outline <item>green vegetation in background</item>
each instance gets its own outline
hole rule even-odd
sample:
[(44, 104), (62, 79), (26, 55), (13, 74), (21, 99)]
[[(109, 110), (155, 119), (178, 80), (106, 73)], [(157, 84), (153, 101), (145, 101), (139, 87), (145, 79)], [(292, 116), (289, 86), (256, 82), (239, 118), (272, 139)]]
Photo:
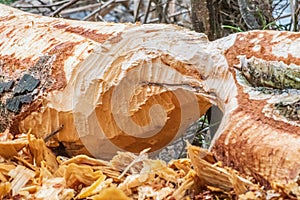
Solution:
[(17, 0), (0, 0), (0, 3), (3, 4), (7, 4), (8, 5), (16, 1)]

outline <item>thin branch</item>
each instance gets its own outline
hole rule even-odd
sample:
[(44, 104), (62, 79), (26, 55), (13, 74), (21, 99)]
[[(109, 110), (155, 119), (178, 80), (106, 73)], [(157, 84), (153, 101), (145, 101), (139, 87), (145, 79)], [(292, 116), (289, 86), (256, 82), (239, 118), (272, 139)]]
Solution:
[(63, 129), (64, 125), (61, 125), (61, 126), (51, 133), (44, 138), (45, 143), (46, 142), (50, 140), (48, 139), (50, 139), (54, 136), (60, 131)]
[(147, 19), (149, 15), (150, 7), (151, 9), (151, 4), (152, 0), (148, 0), (148, 4), (146, 10), (144, 20), (143, 22), (144, 24), (147, 23)]
[(170, 18), (185, 14), (190, 12), (190, 10), (183, 10), (179, 11), (169, 15), (168, 17)]
[(80, 0), (72, 0), (70, 1), (67, 3), (66, 3), (57, 9), (53, 12), (48, 15), (51, 17), (52, 17), (56, 15), (66, 8), (73, 5), (74, 4)]
[[(188, 10), (182, 10), (184, 11), (179, 11), (175, 13), (168, 15), (168, 17), (169, 19), (174, 17), (182, 15), (191, 12)], [(151, 19), (148, 23), (157, 23), (159, 20), (159, 18), (153, 18), (155, 19)]]
[(169, 5), (170, 1), (171, 0), (167, 0), (164, 6), (162, 7), (164, 7), (163, 12), (164, 16), (163, 14), (163, 22), (165, 23), (169, 23), (168, 12), (170, 4)]
[(42, 8), (48, 8), (52, 7), (59, 6), (68, 2), (69, 2), (69, 0), (66, 0), (58, 2), (52, 4), (40, 5), (18, 5), (14, 6), (14, 8), (23, 9), (27, 9)]
[(107, 8), (109, 6), (114, 3), (115, 3), (115, 0), (111, 0), (109, 1), (104, 4), (99, 6), (100, 7), (96, 9), (88, 15), (81, 20), (85, 21), (88, 20), (92, 17), (94, 16), (103, 9)]
[[(279, 19), (280, 16), (281, 17), (284, 11), (288, 8), (289, 4), (286, 4), (280, 8), (279, 8), (275, 10), (280, 10), (280, 11), (277, 16), (277, 18), (275, 18), (275, 20)], [(276, 12), (276, 14), (277, 14), (277, 13)], [(290, 16), (290, 15), (289, 14), (289, 16)]]
[(101, 3), (94, 3), (96, 4), (91, 4), (84, 6), (73, 8), (68, 9), (64, 10), (59, 14), (63, 15), (67, 15), (78, 12), (85, 11), (90, 9), (94, 9), (97, 8), (103, 4)]
[(291, 13), (292, 19), (291, 17), (292, 22), (291, 23), (293, 27), (292, 26), (293, 30), (293, 31), (297, 31), (298, 27), (298, 15), (299, 11), (298, 0), (292, 0), (291, 2), (290, 0)]
[(107, 22), (106, 21), (100, 14), (98, 15), (97, 16), (98, 20), (103, 22)]
[(139, 12), (141, 5), (141, 1), (143, 0), (137, 0), (139, 1), (134, 1), (135, 8), (134, 9), (134, 22), (137, 22), (139, 14)]

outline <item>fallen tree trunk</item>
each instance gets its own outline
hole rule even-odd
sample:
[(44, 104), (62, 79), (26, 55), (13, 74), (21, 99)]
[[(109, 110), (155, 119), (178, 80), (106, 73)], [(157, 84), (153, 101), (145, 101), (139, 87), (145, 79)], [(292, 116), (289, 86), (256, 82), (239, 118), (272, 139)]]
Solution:
[(212, 104), (218, 105), (223, 112), (224, 116), (211, 148), (218, 158), (226, 164), (254, 177), (265, 185), (275, 181), (283, 183), (297, 180), (300, 172), (299, 154), (300, 150), (299, 101), (300, 56), (296, 49), (300, 46), (297, 33), (269, 31), (257, 31), (235, 34), (214, 42), (209, 42), (205, 35), (188, 31), (171, 25), (143, 25), (98, 23), (74, 21), (42, 17), (18, 11), (2, 5), (0, 9), (0, 54), (1, 68), (0, 91), (1, 95), (0, 126), (1, 132), (8, 129), (15, 134), (31, 130), (35, 135), (48, 141), (49, 145), (56, 146), (61, 141), (70, 155), (85, 153), (98, 157), (111, 158), (119, 150), (137, 152), (150, 147), (152, 151), (159, 150), (183, 133), (189, 124), (205, 113)]

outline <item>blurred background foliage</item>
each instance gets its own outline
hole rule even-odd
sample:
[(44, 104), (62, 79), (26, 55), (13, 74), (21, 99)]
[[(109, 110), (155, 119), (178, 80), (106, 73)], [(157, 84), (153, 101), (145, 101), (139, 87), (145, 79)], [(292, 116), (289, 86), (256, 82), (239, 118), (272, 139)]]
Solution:
[(10, 4), (16, 1), (14, 0), (0, 0), (0, 3), (9, 5)]
[(0, 0), (0, 3), (5, 3), (22, 10), (47, 16), (51, 16), (82, 20), (116, 22), (164, 23), (176, 24), (200, 32), (205, 32), (211, 40), (216, 39), (237, 31), (245, 31), (255, 29), (264, 29), (283, 30), (298, 31), (298, 17), (299, 13), (298, 0)]

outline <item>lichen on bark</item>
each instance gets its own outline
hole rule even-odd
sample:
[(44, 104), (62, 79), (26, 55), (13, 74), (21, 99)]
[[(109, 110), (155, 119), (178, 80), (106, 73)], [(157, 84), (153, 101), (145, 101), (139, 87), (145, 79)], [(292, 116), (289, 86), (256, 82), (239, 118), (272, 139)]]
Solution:
[(245, 58), (246, 57), (241, 57), (241, 63), (240, 70), (244, 76), (252, 86), (257, 87), (261, 86), (266, 87), (281, 89), (300, 89), (300, 67), (296, 65), (291, 64), (291, 65), (284, 64), (283, 62), (273, 61), (268, 61), (260, 59), (253, 57), (249, 59)]
[(297, 100), (293, 102), (286, 102), (282, 101), (277, 103), (274, 105), (275, 109), (276, 112), (290, 120), (297, 121), (299, 121), (300, 119), (300, 99)]

